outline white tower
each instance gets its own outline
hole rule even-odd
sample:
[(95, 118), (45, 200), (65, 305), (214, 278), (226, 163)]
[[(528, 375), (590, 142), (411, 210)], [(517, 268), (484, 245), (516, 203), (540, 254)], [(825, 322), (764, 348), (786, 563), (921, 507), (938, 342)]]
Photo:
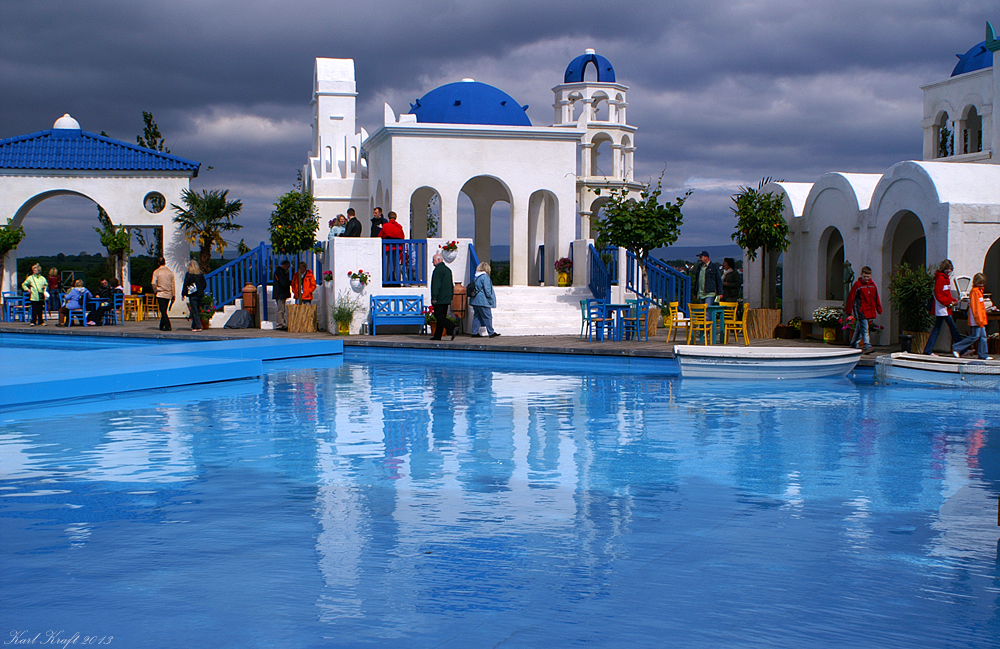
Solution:
[[(566, 69), (563, 83), (553, 88), (555, 95), (555, 127), (569, 127), (585, 129), (587, 134), (581, 139), (577, 179), (577, 197), (579, 212), (581, 238), (590, 238), (591, 218), (608, 199), (608, 190), (614, 188), (638, 191), (642, 185), (633, 182), (634, 138), (636, 127), (626, 124), (626, 95), (628, 87), (616, 82), (614, 69), (609, 61), (588, 48), (584, 54), (574, 59)], [(586, 81), (586, 75), (590, 64), (596, 70), (596, 81)], [(599, 197), (594, 191), (599, 188), (603, 192)]]
[(338, 59), (316, 58), (313, 97), (312, 148), (303, 176), (306, 188), (314, 194), (320, 217), (320, 229), (317, 233), (317, 238), (325, 238), (329, 230), (328, 221), (339, 213), (345, 213), (352, 206), (357, 212), (358, 219), (364, 223), (370, 215), (367, 164), (361, 156), (361, 144), (368, 135), (356, 125), (356, 87), (353, 59)]

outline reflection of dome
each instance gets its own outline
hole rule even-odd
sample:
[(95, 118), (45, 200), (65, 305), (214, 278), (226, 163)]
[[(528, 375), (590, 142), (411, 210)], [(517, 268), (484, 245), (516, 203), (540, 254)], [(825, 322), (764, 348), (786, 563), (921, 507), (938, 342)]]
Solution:
[(616, 79), (614, 69), (607, 59), (595, 53), (594, 49), (587, 49), (584, 54), (571, 61), (565, 72), (564, 79), (564, 83), (578, 83), (584, 81), (585, 71), (587, 64), (593, 63), (597, 72), (597, 82), (602, 83), (615, 83)]
[(67, 113), (55, 121), (53, 125), (53, 129), (71, 129), (80, 130), (81, 128), (79, 123)]
[(956, 55), (959, 59), (951, 75), (952, 77), (966, 73), (991, 67), (993, 66), (993, 53), (987, 50), (985, 40), (973, 47), (963, 55)]
[(525, 112), (527, 106), (522, 107), (514, 99), (504, 92), (492, 86), (469, 79), (444, 85), (429, 92), (411, 105), (410, 113), (415, 115), (419, 123), (476, 124), (520, 126), (532, 126)]

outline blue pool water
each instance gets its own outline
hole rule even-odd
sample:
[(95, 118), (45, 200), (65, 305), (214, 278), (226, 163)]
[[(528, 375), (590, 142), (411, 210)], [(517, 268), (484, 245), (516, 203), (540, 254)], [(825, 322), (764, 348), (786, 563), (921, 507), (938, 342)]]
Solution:
[(751, 385), (678, 380), (670, 371), (624, 374), (546, 369), (527, 359), (476, 367), (477, 356), (392, 358), (387, 352), (354, 351), (346, 357), (270, 363), (263, 380), (66, 408), (0, 414), (0, 641), (46, 635), (112, 638), (111, 646), (132, 647), (997, 647), (1000, 634), (997, 499), (1000, 489), (1000, 407), (994, 394), (876, 386), (845, 380)]

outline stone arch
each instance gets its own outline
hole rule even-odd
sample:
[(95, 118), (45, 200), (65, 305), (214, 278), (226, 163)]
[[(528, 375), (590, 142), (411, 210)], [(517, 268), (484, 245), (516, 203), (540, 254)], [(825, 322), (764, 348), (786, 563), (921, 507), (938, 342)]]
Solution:
[[(928, 262), (926, 232), (920, 218), (912, 211), (903, 209), (897, 212), (887, 221), (882, 248), (882, 266), (885, 278), (901, 264), (906, 263), (911, 267), (926, 266)], [(889, 312), (890, 338), (894, 340), (899, 333), (899, 325), (890, 303), (885, 309)], [(888, 286), (887, 280), (883, 285)]]
[(616, 112), (616, 122), (620, 124), (626, 124), (627, 122), (625, 97), (621, 92), (617, 93), (615, 98)]
[[(529, 285), (537, 285), (540, 276), (544, 277), (545, 284), (551, 286), (556, 285), (556, 276), (553, 264), (558, 254), (558, 199), (554, 193), (544, 189), (533, 192), (529, 197), (528, 212), (528, 271)], [(543, 259), (539, 252), (539, 245), (544, 245), (546, 253)]]
[(991, 294), (994, 304), (1000, 304), (1000, 238), (998, 238), (990, 246), (984, 258), (982, 266), (982, 271), (986, 278), (986, 292)]
[(609, 97), (604, 91), (598, 91), (593, 94), (591, 103), (592, 107), (592, 121), (614, 122), (614, 117)]
[(822, 299), (842, 302), (846, 300), (843, 272), (845, 261), (845, 244), (839, 228), (831, 226), (826, 228), (820, 239), (820, 246), (815, 259), (819, 262), (818, 275), (820, 282), (819, 290)]
[(628, 135), (623, 135), (621, 145), (621, 157), (622, 161), (620, 177), (624, 180), (629, 181), (632, 179), (634, 170), (634, 148)]
[(959, 152), (963, 154), (982, 152), (983, 148), (983, 122), (981, 112), (974, 103), (966, 105), (963, 110), (957, 130), (959, 131), (955, 145)]
[[(410, 197), (410, 214), (409, 219), (410, 237), (416, 239), (423, 239), (429, 236), (440, 236), (441, 230), (441, 197), (439, 192), (432, 187), (424, 186), (415, 190)], [(432, 219), (436, 222), (433, 228), (435, 231), (431, 235), (429, 223)]]
[(940, 158), (948, 157), (954, 154), (954, 124), (951, 117), (951, 113), (942, 110), (935, 118), (933, 131), (934, 158)]
[[(481, 261), (489, 261), (492, 242), (491, 228), (493, 206), (499, 202), (505, 202), (512, 210), (512, 192), (505, 182), (495, 177), (488, 175), (480, 175), (469, 179), (462, 186), (459, 194), (464, 194), (471, 201), (473, 209), (473, 223), (474, 227), (473, 238), (474, 244), (477, 254)], [(510, 239), (513, 245), (513, 231)]]
[[(595, 134), (591, 140), (590, 169), (587, 170), (589, 176), (611, 176), (613, 172), (613, 151), (614, 141), (611, 135), (603, 132), (600, 132)], [(599, 158), (606, 155), (606, 161), (602, 162)]]
[(567, 97), (567, 99), (570, 103), (570, 114), (572, 118), (572, 122), (576, 122), (579, 120), (580, 116), (586, 105), (583, 100), (584, 98), (582, 94), (577, 91), (572, 91)]

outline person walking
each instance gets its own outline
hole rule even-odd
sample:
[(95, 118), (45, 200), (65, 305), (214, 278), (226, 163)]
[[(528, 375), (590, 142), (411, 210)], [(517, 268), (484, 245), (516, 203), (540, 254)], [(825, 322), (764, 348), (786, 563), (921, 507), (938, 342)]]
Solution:
[(694, 273), (697, 302), (709, 305), (714, 304), (717, 297), (722, 291), (723, 287), (722, 280), (722, 273), (719, 265), (711, 261), (708, 251), (702, 251), (698, 256), (698, 262), (695, 267)]
[(968, 313), (970, 326), (972, 330), (970, 335), (952, 345), (952, 353), (958, 359), (963, 352), (975, 345), (977, 346), (977, 357), (982, 360), (993, 360), (988, 354), (988, 348), (986, 331), (987, 319), (984, 294), (985, 288), (985, 276), (981, 273), (976, 273), (973, 278), (973, 287), (970, 292)]
[(953, 263), (946, 258), (939, 265), (934, 277), (933, 308), (936, 320), (923, 351), (924, 355), (934, 355), (933, 350), (943, 324), (947, 323), (951, 334), (951, 340), (953, 344), (963, 339), (952, 317), (952, 306), (956, 301), (951, 292), (951, 274), (953, 270)]
[(159, 330), (164, 331), (171, 331), (172, 327), (169, 318), (169, 308), (173, 305), (175, 297), (175, 278), (173, 272), (168, 268), (164, 257), (159, 257), (158, 266), (152, 277), (152, 288), (155, 294), (160, 315)]
[(446, 331), (450, 336), (453, 341), (457, 331), (456, 325), (448, 318), (448, 310), (454, 296), (454, 286), (452, 273), (450, 269), (444, 262), (440, 253), (435, 253), (432, 259), (434, 267), (431, 280), (431, 297), (435, 326), (434, 332), (431, 340), (442, 341), (442, 334)]
[(289, 276), (290, 263), (286, 258), (275, 270), (273, 282), (272, 296), (276, 304), (275, 324), (275, 328), (281, 330), (287, 330), (288, 321), (287, 318), (287, 301), (291, 296), (291, 280)]
[(201, 271), (198, 261), (192, 259), (188, 264), (183, 284), (182, 298), (188, 298), (192, 331), (202, 331), (202, 324), (200, 312), (201, 304), (207, 285), (205, 278)]
[(850, 347), (857, 348), (857, 342), (862, 343), (864, 353), (869, 353), (872, 349), (870, 342), (870, 320), (874, 320), (882, 311), (877, 288), (871, 280), (871, 268), (866, 266), (861, 269), (860, 277), (854, 284), (849, 293), (846, 305), (847, 312), (854, 315), (856, 322), (854, 333), (850, 342)]
[(32, 273), (22, 284), (22, 289), (29, 293), (28, 298), (31, 305), (31, 321), (30, 326), (44, 326), (43, 310), (48, 284), (46, 278), (41, 275), (42, 266), (37, 263), (31, 267)]
[(486, 262), (482, 262), (478, 265), (470, 290), (469, 304), (473, 307), (472, 329), (473, 335), (493, 337), (501, 336), (493, 329), (492, 316), (492, 309), (497, 307), (496, 295), (490, 277), (491, 266)]

